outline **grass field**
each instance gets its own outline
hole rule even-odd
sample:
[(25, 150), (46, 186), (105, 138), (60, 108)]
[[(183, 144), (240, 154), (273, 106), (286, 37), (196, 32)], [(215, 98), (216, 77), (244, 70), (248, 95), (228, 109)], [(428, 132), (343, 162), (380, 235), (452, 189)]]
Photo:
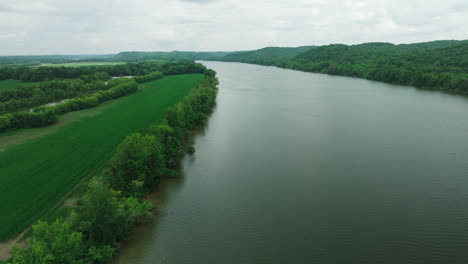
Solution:
[(0, 91), (7, 90), (15, 89), (16, 85), (20, 85), (27, 86), (36, 84), (39, 82), (24, 82), (17, 80), (0, 80)]
[(74, 62), (72, 63), (66, 63), (56, 64), (52, 64), (46, 63), (48, 64), (43, 64), (37, 67), (75, 67), (94, 66), (108, 66), (126, 64), (122, 62)]
[[(101, 168), (110, 157), (118, 143), (127, 135), (138, 129), (161, 121), (167, 108), (179, 101), (183, 97), (202, 80), (203, 76), (199, 74), (171, 76), (156, 81), (140, 84), (140, 91), (110, 103), (102, 106), (104, 110), (99, 111), (100, 107), (79, 112), (91, 111), (90, 115), (82, 114), (79, 121), (58, 125), (47, 133), (40, 129), (32, 131), (40, 134), (37, 138), (29, 134), (30, 138), (20, 144), (8, 146), (5, 150), (0, 152), (0, 241), (5, 240), (21, 231), (35, 221), (57, 202), (84, 177), (91, 174), (97, 169)], [(15, 132), (0, 136), (0, 140), (4, 137), (15, 137)], [(16, 133), (24, 133), (23, 130)]]

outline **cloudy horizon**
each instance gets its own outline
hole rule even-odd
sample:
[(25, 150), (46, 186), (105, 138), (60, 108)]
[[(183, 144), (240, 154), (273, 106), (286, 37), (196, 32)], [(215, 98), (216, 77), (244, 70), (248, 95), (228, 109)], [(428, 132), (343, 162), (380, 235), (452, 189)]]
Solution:
[(289, 46), (324, 45), (333, 43), (354, 44), (369, 42), (411, 43), (445, 39), (468, 39), (466, 29), (468, 25), (468, 3), (464, 0), (433, 1), (369, 0), (353, 1), (323, 0), (279, 1), (254, 0), (243, 3), (235, 0), (170, 0), (166, 1), (138, 0), (131, 1), (105, 0), (98, 1), (90, 0), (75, 1), (45, 0), (17, 0), (10, 3), (0, 3), (0, 55), (91, 54), (112, 54), (124, 51), (170, 51), (174, 50), (199, 51), (226, 51), (249, 50), (270, 46)]

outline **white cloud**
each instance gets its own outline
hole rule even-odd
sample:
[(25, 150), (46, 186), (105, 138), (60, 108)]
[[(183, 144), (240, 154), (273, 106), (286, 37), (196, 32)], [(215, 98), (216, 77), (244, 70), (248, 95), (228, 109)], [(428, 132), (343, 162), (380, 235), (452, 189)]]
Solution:
[(33, 54), (80, 54), (114, 53), (126, 50), (144, 50), (148, 51), (161, 50), (239, 50), (254, 49), (272, 45), (284, 46), (317, 45), (333, 43), (344, 43), (353, 44), (374, 41), (401, 43), (424, 41), (439, 39), (467, 39), (468, 15), (468, 3), (464, 0), (448, 0), (444, 1), (426, 0), (307, 0), (300, 1), (290, 0), (252, 0), (248, 1), (228, 0), (88, 0), (17, 0), (0, 4), (0, 55)]
[(392, 32), (398, 31), (399, 27), (391, 18), (386, 17), (382, 19), (381, 19), (379, 23), (377, 25), (377, 30), (383, 33)]

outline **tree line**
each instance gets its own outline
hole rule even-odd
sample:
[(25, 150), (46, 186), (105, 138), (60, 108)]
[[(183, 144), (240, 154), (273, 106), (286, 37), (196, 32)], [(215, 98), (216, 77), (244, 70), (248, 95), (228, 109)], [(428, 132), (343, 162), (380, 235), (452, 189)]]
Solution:
[(94, 107), (105, 101), (124, 96), (137, 91), (137, 84), (135, 81), (128, 79), (120, 79), (119, 81), (115, 81), (113, 86), (107, 90), (101, 91), (85, 96), (81, 96), (53, 106), (42, 106), (31, 111), (24, 111), (8, 113), (0, 116), (0, 132), (13, 129), (43, 127), (57, 122), (60, 115), (73, 111), (81, 110)]
[(16, 66), (0, 66), (0, 80), (5, 80), (10, 79), (19, 80), (27, 82), (35, 82), (62, 79), (83, 78), (84, 75), (102, 74), (104, 73), (111, 76), (139, 76), (158, 71), (168, 75), (172, 74), (195, 73), (203, 73), (205, 69), (202, 65), (195, 63), (191, 60), (170, 61), (146, 61), (134, 63), (129, 63), (117, 65), (88, 66), (78, 67), (38, 67)]
[(0, 112), (1, 114), (25, 110), (41, 105), (66, 99), (72, 98), (83, 95), (92, 93), (101, 90), (105, 90), (111, 88), (115, 82), (109, 82), (107, 86), (104, 80), (94, 80), (86, 82), (81, 79), (66, 79), (62, 80), (55, 80), (44, 82), (39, 84), (26, 87), (20, 86), (15, 89), (0, 92)]
[[(42, 83), (27, 87), (19, 86), (15, 89), (0, 92), (0, 113), (3, 113), (22, 110), (43, 104), (57, 101), (109, 88), (111, 88), (103, 83), (108, 80), (113, 76), (144, 76), (156, 72), (160, 72), (166, 75), (189, 73), (203, 73), (205, 69), (202, 65), (189, 61), (181, 61), (177, 62), (148, 62), (133, 64), (118, 65), (106, 67), (40, 67), (36, 68), (28, 67), (8, 67), (0, 68), (0, 79), (13, 79), (25, 81), (45, 81)], [(22, 78), (20, 72), (34, 73), (37, 78)], [(3, 71), (18, 71), (18, 74), (8, 75), (1, 77)]]
[[(204, 73), (205, 69), (203, 65), (187, 60), (173, 62), (153, 62), (131, 63), (123, 65), (118, 65), (102, 67), (39, 67), (35, 68), (31, 67), (6, 67), (0, 68), (0, 79), (13, 79), (27, 81), (44, 81), (35, 85), (25, 87), (20, 85), (15, 89), (0, 92), (0, 114), (26, 110), (38, 106), (53, 102), (93, 93), (100, 90), (106, 90), (112, 87), (113, 81), (108, 81), (113, 76), (137, 76), (136, 81), (141, 83), (147, 80), (152, 80), (162, 77), (157, 74), (169, 75), (189, 73)], [(20, 77), (27, 73), (27, 76), (35, 76), (37, 77), (26, 78)], [(10, 71), (16, 74), (5, 74)], [(106, 85), (105, 80), (110, 82)]]
[(32, 234), (25, 248), (15, 247), (12, 251), (12, 258), (10, 263), (19, 264), (27, 263), (58, 264), (66, 263), (73, 264), (95, 264), (108, 263), (115, 255), (121, 242), (125, 241), (131, 228), (140, 221), (151, 215), (152, 204), (142, 199), (147, 194), (165, 177), (171, 177), (176, 175), (176, 166), (186, 152), (191, 152), (193, 147), (187, 145), (190, 134), (196, 127), (203, 125), (215, 105), (218, 83), (213, 71), (206, 71), (204, 81), (179, 103), (167, 110), (163, 123), (159, 125), (154, 125), (126, 137), (117, 148), (107, 167), (102, 174), (89, 182), (84, 193), (79, 196), (78, 200), (69, 217), (61, 218), (48, 222), (40, 222), (32, 227)]

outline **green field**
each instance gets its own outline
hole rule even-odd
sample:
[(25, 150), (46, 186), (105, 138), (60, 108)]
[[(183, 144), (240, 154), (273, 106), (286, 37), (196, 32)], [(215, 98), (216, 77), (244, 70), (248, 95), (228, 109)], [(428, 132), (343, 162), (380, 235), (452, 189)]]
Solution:
[(74, 62), (72, 63), (68, 63), (52, 64), (48, 63), (42, 64), (38, 67), (76, 67), (95, 66), (111, 66), (115, 65), (126, 64), (122, 62)]
[[(57, 202), (82, 179), (102, 167), (112, 154), (117, 144), (127, 135), (150, 124), (161, 122), (166, 109), (180, 100), (193, 88), (202, 81), (203, 75), (197, 74), (190, 74), (165, 77), (160, 80), (145, 83), (140, 85), (140, 91), (102, 106), (104, 110), (98, 111), (101, 107), (85, 110), (80, 112), (92, 111), (93, 114), (80, 116), (80, 121), (59, 125), (57, 129), (50, 129), (50, 133), (27, 140), (21, 144), (10, 146), (0, 153), (0, 210), (1, 214), (0, 223), (0, 240), (4, 240), (18, 233), (35, 221)], [(15, 137), (11, 132), (0, 136), (0, 142), (3, 137)], [(38, 133), (45, 130), (37, 129)]]
[(0, 91), (7, 90), (15, 89), (16, 85), (20, 85), (27, 86), (37, 84), (37, 82), (24, 82), (17, 80), (0, 80)]

